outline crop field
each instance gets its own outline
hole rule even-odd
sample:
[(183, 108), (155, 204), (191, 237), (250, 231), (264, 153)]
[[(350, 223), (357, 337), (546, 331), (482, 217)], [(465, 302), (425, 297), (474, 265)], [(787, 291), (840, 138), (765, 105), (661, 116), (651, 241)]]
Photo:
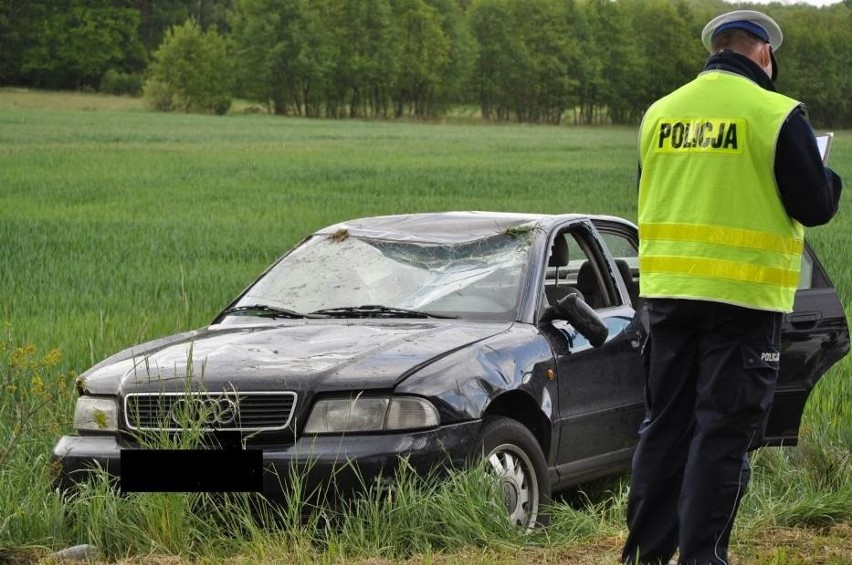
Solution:
[[(0, 561), (36, 559), (63, 547), (86, 542), (99, 546), (103, 560), (182, 562), (191, 560), (244, 562), (337, 561), (442, 563), (481, 562), (615, 563), (623, 536), (626, 477), (590, 486), (556, 503), (553, 526), (526, 536), (495, 522), (487, 494), (481, 504), (458, 501), (486, 490), (472, 473), (436, 487), (410, 482), (411, 506), (387, 508), (384, 501), (366, 500), (350, 509), (343, 526), (331, 528), (286, 516), (268, 528), (259, 528), (249, 519), (235, 526), (233, 517), (247, 517), (239, 500), (217, 519), (205, 503), (184, 495), (114, 496), (105, 485), (94, 485), (69, 500), (52, 491), (47, 458), (55, 438), (70, 427), (74, 399), (72, 377), (113, 352), (143, 340), (204, 325), (280, 254), (318, 227), (358, 216), (446, 210), (487, 210), (556, 213), (582, 211), (636, 218), (636, 129), (508, 125), (363, 121), (316, 121), (242, 112), (220, 117), (151, 113), (131, 99), (0, 90), (0, 377)], [(733, 563), (852, 563), (852, 362), (848, 357), (821, 381), (807, 406), (801, 447), (761, 450), (754, 456), (754, 478), (734, 533)], [(807, 230), (807, 236), (836, 284), (848, 315), (852, 307), (852, 194), (847, 187), (838, 216), (827, 226)], [(837, 132), (830, 159), (834, 168), (852, 183), (852, 132)], [(404, 523), (433, 515), (455, 520), (414, 532)]]

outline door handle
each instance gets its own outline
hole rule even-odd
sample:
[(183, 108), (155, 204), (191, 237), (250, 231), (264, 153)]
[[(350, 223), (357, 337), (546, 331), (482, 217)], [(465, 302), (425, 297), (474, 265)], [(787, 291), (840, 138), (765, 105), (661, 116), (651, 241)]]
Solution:
[(821, 313), (817, 312), (808, 312), (804, 313), (791, 314), (787, 315), (787, 320), (795, 329), (809, 329), (814, 327), (822, 318)]

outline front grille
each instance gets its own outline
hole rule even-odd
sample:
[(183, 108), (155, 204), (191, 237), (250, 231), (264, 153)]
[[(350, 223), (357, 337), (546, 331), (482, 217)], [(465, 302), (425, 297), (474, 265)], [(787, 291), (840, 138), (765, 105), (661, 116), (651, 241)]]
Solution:
[(217, 393), (205, 392), (181, 393), (133, 393), (126, 395), (124, 402), (125, 421), (128, 429), (135, 431), (181, 431), (185, 429), (198, 429), (202, 431), (240, 431), (249, 432), (282, 430), (288, 426), (292, 418), (297, 398), (294, 392), (228, 392)]

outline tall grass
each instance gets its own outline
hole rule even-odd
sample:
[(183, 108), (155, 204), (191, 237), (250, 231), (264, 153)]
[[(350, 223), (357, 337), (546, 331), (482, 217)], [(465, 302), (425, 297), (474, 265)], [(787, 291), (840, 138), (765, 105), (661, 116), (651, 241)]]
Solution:
[[(176, 494), (116, 496), (105, 478), (92, 482), (67, 499), (52, 491), (47, 455), (60, 430), (69, 428), (74, 402), (68, 377), (121, 348), (154, 337), (203, 325), (279, 254), (317, 227), (363, 215), (463, 209), (545, 212), (596, 211), (635, 219), (635, 128), (581, 128), (472, 124), (458, 125), (315, 121), (256, 115), (217, 117), (154, 114), (103, 97), (74, 98), (0, 90), (0, 321), (9, 324), (0, 378), (12, 379), (12, 353), (21, 350), (13, 376), (34, 402), (47, 390), (56, 395), (47, 411), (42, 407), (0, 467), (0, 557), (41, 552), (76, 543), (94, 543), (107, 558), (167, 554), (202, 560), (238, 554), (252, 560), (331, 561), (371, 557), (393, 559), (458, 551), (471, 545), (510, 556), (521, 547), (557, 548), (587, 540), (621, 537), (626, 485), (623, 479), (600, 486), (587, 486), (577, 499), (556, 503), (552, 527), (524, 537), (506, 527), (482, 476), (475, 471), (425, 483), (409, 475), (392, 494), (375, 492), (340, 509), (318, 509), (309, 520), (292, 512), (302, 495), (297, 489), (292, 506), (260, 509), (251, 496), (232, 496), (224, 504), (205, 495)], [(802, 421), (807, 432), (799, 448), (757, 452), (752, 488), (746, 499), (737, 532), (746, 537), (763, 528), (852, 522), (849, 452), (852, 447), (852, 362), (847, 358), (817, 385)], [(807, 232), (837, 287), (847, 312), (852, 312), (852, 284), (850, 192), (845, 192), (838, 217), (829, 225)], [(852, 133), (838, 132), (831, 160), (849, 181), (852, 168)], [(0, 396), (0, 441), (15, 436), (12, 395)], [(49, 356), (58, 347), (62, 360)]]

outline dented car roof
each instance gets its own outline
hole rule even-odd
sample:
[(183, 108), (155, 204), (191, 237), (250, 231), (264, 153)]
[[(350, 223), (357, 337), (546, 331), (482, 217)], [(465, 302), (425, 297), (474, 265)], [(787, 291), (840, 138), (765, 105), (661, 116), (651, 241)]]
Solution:
[(392, 240), (402, 240), (441, 243), (455, 243), (476, 240), (509, 230), (526, 227), (531, 228), (538, 224), (550, 225), (556, 219), (603, 217), (586, 214), (548, 215), (543, 214), (487, 212), (470, 211), (400, 215), (378, 216), (345, 221), (322, 229), (317, 234), (330, 235), (344, 230), (356, 236)]

